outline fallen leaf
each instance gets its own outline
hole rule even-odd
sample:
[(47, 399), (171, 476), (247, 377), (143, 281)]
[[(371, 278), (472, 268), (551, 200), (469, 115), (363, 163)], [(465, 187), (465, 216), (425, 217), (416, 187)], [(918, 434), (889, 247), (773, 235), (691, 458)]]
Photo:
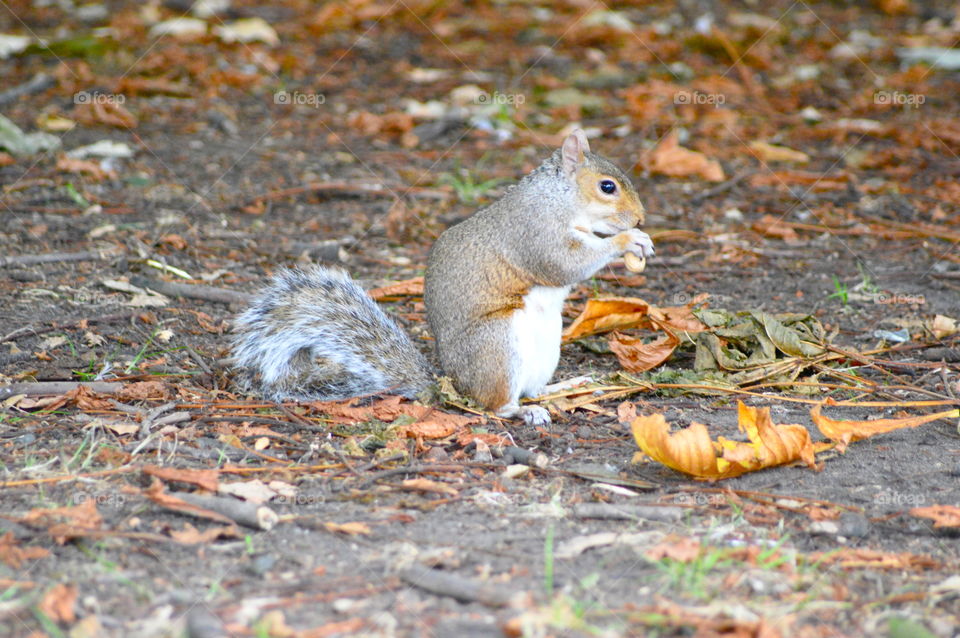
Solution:
[(50, 550), (40, 547), (21, 547), (18, 540), (14, 536), (12, 532), (8, 532), (0, 538), (0, 561), (14, 569), (19, 569), (25, 561), (44, 558), (50, 555)]
[(700, 478), (713, 479), (730, 478), (744, 473), (802, 460), (810, 467), (816, 467), (812, 443), (806, 428), (797, 424), (773, 425), (768, 408), (752, 408), (738, 401), (739, 428), (747, 435), (749, 442), (738, 442), (719, 437), (716, 442), (711, 440), (706, 425), (694, 422), (688, 427), (671, 434), (662, 413), (639, 417), (630, 425), (637, 443), (646, 455), (671, 468)]
[(950, 410), (927, 415), (871, 420), (834, 420), (821, 414), (822, 405), (818, 404), (810, 412), (812, 420), (824, 436), (839, 443), (838, 448), (842, 451), (847, 443), (867, 438), (872, 436), (905, 428), (913, 428), (943, 418), (960, 418), (960, 410)]
[(644, 552), (644, 556), (650, 560), (657, 560), (668, 559), (684, 563), (688, 563), (698, 558), (701, 552), (701, 543), (694, 538), (686, 537), (687, 538), (668, 540), (652, 547)]
[(219, 493), (235, 496), (243, 500), (254, 503), (258, 505), (265, 503), (276, 496), (278, 494), (257, 478), (252, 480), (243, 482), (221, 483), (218, 489)]
[(401, 485), (405, 488), (415, 490), (427, 492), (431, 492), (455, 496), (460, 493), (450, 485), (424, 478), (416, 478), (402, 481)]
[(625, 297), (615, 297), (590, 299), (579, 316), (563, 331), (563, 341), (567, 342), (591, 335), (618, 330), (634, 328), (657, 329), (669, 329), (675, 332), (688, 332), (695, 333), (707, 330), (707, 326), (693, 315), (694, 307), (706, 300), (707, 295), (700, 295), (684, 306), (656, 307), (639, 298)]
[(155, 477), (164, 481), (177, 481), (196, 486), (211, 492), (216, 492), (220, 489), (219, 478), (219, 471), (214, 469), (191, 469), (185, 468), (163, 467), (152, 465), (147, 465), (142, 468), (144, 474)]
[(187, 522), (182, 530), (178, 530), (170, 529), (168, 532), (171, 538), (177, 542), (184, 545), (193, 545), (203, 543), (207, 543), (222, 538), (242, 538), (243, 534), (242, 535), (235, 525), (230, 525), (219, 527), (211, 527), (206, 529), (201, 532), (188, 522)]
[(811, 159), (807, 154), (788, 147), (772, 144), (762, 141), (754, 141), (749, 144), (749, 148), (757, 158), (765, 162), (779, 162), (806, 163)]
[(682, 177), (698, 176), (708, 181), (717, 182), (725, 180), (725, 174), (719, 162), (709, 158), (702, 153), (684, 148), (679, 145), (678, 132), (674, 129), (662, 139), (658, 145), (651, 151), (646, 152), (641, 159), (641, 164), (652, 173), (664, 175), (670, 177)]
[(260, 17), (252, 17), (237, 20), (227, 24), (214, 26), (213, 33), (226, 43), (232, 43), (237, 42), (242, 43), (261, 42), (271, 45), (279, 44), (279, 38), (275, 29), (268, 23)]
[(75, 607), (78, 595), (78, 587), (74, 584), (65, 584), (61, 583), (53, 586), (44, 594), (38, 605), (38, 610), (55, 623), (73, 624), (76, 620)]
[(949, 505), (935, 505), (931, 506), (912, 508), (909, 513), (914, 516), (933, 519), (935, 528), (953, 527), (960, 527), (960, 507)]
[(353, 522), (341, 523), (327, 522), (323, 524), (327, 530), (331, 532), (352, 535), (367, 535), (371, 534), (371, 530), (367, 524), (360, 522)]
[(422, 296), (424, 293), (424, 278), (421, 276), (368, 290), (367, 294), (374, 299), (378, 301), (388, 298), (407, 296)]
[(103, 520), (97, 509), (95, 499), (86, 499), (80, 505), (55, 508), (36, 508), (31, 510), (19, 521), (24, 524), (36, 528), (45, 528), (58, 544), (63, 545), (66, 541), (75, 536), (73, 532), (98, 530), (102, 527)]
[(934, 336), (939, 340), (957, 333), (958, 330), (957, 321), (953, 318), (938, 314), (934, 318), (931, 325), (931, 330)]
[(755, 221), (751, 226), (753, 230), (765, 236), (783, 240), (789, 243), (793, 243), (798, 241), (799, 237), (795, 229), (790, 225), (780, 218), (768, 214), (763, 216), (760, 220)]
[(681, 342), (673, 333), (668, 331), (665, 335), (652, 342), (646, 343), (641, 339), (615, 332), (608, 340), (610, 348), (616, 355), (621, 366), (628, 371), (638, 373), (653, 369), (666, 361)]
[(115, 171), (106, 171), (101, 168), (99, 162), (88, 160), (77, 159), (63, 155), (58, 158), (56, 166), (57, 170), (72, 173), (83, 173), (91, 176), (96, 181), (102, 181), (106, 179), (116, 179), (117, 175)]

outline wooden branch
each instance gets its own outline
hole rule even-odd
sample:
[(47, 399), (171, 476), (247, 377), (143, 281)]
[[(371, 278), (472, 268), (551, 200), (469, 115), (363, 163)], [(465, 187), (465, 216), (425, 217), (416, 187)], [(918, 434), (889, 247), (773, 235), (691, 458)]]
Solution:
[(0, 257), (0, 267), (16, 265), (29, 265), (47, 263), (56, 263), (73, 261), (104, 260), (118, 255), (119, 251), (112, 249), (111, 250), (91, 251), (85, 251), (69, 253), (54, 253), (39, 255), (24, 255)]
[(436, 595), (452, 597), (464, 602), (478, 602), (491, 607), (505, 607), (509, 605), (512, 594), (489, 584), (480, 583), (474, 580), (461, 577), (451, 573), (432, 569), (419, 565), (415, 565), (401, 572), (400, 577), (403, 581)]
[(45, 382), (16, 383), (0, 387), (0, 400), (21, 394), (29, 396), (55, 396), (65, 394), (82, 386), (98, 393), (107, 394), (114, 394), (122, 390), (123, 384), (115, 382), (70, 382), (53, 381)]
[(246, 305), (253, 299), (254, 295), (237, 291), (201, 284), (187, 284), (154, 279), (139, 275), (130, 276), (130, 283), (135, 286), (152, 290), (171, 297), (179, 297), (203, 300), (217, 303)]
[(280, 517), (268, 507), (232, 498), (226, 498), (196, 494), (191, 492), (168, 492), (168, 494), (194, 506), (210, 510), (228, 518), (244, 526), (265, 531), (271, 529), (278, 521)]
[(581, 503), (573, 505), (572, 515), (583, 518), (614, 520), (653, 520), (665, 522), (675, 522), (681, 519), (685, 509), (674, 505), (659, 506), (655, 505), (616, 505), (604, 503)]

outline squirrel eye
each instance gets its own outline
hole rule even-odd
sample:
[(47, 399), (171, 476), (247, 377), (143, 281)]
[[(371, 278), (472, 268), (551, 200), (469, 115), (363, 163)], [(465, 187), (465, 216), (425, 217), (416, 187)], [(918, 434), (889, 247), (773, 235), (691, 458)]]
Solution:
[(617, 185), (613, 180), (605, 179), (599, 182), (599, 187), (602, 192), (606, 194), (611, 195), (615, 193), (617, 189)]

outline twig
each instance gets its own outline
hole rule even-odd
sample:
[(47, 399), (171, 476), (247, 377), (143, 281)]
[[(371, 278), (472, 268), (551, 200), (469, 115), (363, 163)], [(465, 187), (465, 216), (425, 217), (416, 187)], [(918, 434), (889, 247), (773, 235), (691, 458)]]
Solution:
[(0, 93), (0, 106), (10, 103), (25, 95), (42, 91), (56, 84), (56, 80), (51, 76), (41, 72), (33, 76), (30, 80), (25, 83), (18, 85)]
[(29, 396), (61, 395), (74, 390), (81, 386), (85, 387), (95, 392), (105, 394), (115, 394), (123, 388), (123, 383), (107, 382), (62, 382), (52, 381), (48, 382), (17, 383), (0, 387), (0, 400), (21, 394)]
[(47, 263), (54, 263), (74, 261), (103, 260), (119, 255), (119, 251), (112, 249), (111, 250), (91, 251), (85, 251), (69, 253), (54, 253), (39, 255), (25, 255), (0, 257), (0, 267), (4, 267), (14, 265), (29, 265)]
[(410, 584), (437, 595), (452, 597), (464, 602), (476, 602), (493, 607), (504, 607), (509, 605), (512, 595), (491, 585), (458, 576), (454, 574), (431, 569), (420, 565), (415, 565), (401, 572), (400, 578)]
[(137, 287), (149, 289), (171, 297), (181, 297), (228, 304), (248, 304), (254, 298), (252, 294), (201, 284), (186, 284), (152, 279), (142, 276), (136, 275), (130, 277), (130, 283)]
[(278, 520), (278, 516), (270, 508), (250, 502), (242, 501), (236, 499), (202, 495), (188, 492), (170, 492), (167, 494), (194, 506), (210, 510), (228, 518), (239, 524), (255, 529), (270, 530)]
[(672, 504), (655, 505), (617, 505), (606, 503), (581, 503), (573, 505), (572, 515), (583, 518), (614, 520), (653, 520), (665, 522), (677, 522), (683, 515), (683, 509)]

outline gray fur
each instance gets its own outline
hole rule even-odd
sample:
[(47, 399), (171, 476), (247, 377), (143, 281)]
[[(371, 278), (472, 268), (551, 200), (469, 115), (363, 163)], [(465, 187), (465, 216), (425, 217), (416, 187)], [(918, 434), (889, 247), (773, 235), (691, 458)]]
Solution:
[(283, 270), (276, 275), (270, 285), (260, 292), (249, 308), (235, 320), (232, 353), (242, 386), (271, 400), (335, 400), (368, 394), (388, 392), (412, 398), (430, 384), (429, 364), (404, 331), (344, 271), (315, 266), (305, 270)]

